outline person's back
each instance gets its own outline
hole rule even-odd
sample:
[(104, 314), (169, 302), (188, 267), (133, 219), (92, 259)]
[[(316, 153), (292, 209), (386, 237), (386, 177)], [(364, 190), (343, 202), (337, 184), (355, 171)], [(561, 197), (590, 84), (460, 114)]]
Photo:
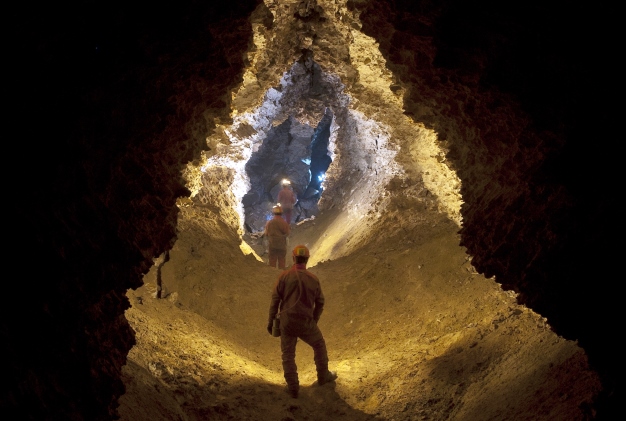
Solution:
[(283, 210), (288, 209), (292, 209), (296, 201), (295, 193), (287, 186), (284, 186), (282, 190), (279, 191), (278, 196), (278, 201), (283, 209)]
[(275, 206), (273, 209), (274, 217), (266, 223), (264, 233), (263, 235), (268, 238), (269, 264), (270, 266), (275, 267), (278, 262), (279, 269), (284, 269), (287, 246), (287, 237), (290, 232), (290, 226), (282, 217), (282, 210), (280, 206)]
[[(307, 318), (317, 321), (323, 310), (324, 302), (324, 298), (319, 281), (316, 275), (301, 266), (294, 264), (292, 268), (282, 273), (277, 284), (277, 293), (281, 298), (280, 310), (281, 314), (281, 320), (292, 319), (303, 319)], [(284, 327), (288, 329), (290, 324), (284, 323)], [(298, 334), (294, 330), (293, 334)]]
[(284, 185), (282, 190), (279, 191), (278, 195), (277, 200), (280, 204), (283, 211), (283, 217), (287, 223), (291, 224), (292, 214), (293, 208), (297, 200), (295, 194), (288, 185)]
[(269, 247), (274, 249), (286, 251), (287, 247), (286, 239), (290, 232), (290, 227), (288, 223), (283, 219), (281, 215), (274, 215), (274, 217), (267, 222), (265, 229), (265, 234), (268, 238), (269, 243)]

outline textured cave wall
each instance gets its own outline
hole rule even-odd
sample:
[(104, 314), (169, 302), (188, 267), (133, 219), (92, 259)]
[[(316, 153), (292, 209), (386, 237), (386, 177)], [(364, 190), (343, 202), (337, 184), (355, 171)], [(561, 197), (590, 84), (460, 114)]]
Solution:
[[(224, 2), (218, 6), (188, 0), (160, 8), (152, 4), (131, 10), (121, 1), (99, 11), (89, 6), (30, 5), (29, 11), (10, 8), (8, 86), (12, 142), (18, 146), (13, 210), (26, 234), (15, 249), (26, 272), (6, 291), (11, 303), (2, 309), (2, 343), (10, 363), (0, 403), (4, 407), (19, 406), (27, 418), (109, 419), (123, 390), (118, 376), (134, 337), (123, 315), (126, 289), (139, 285), (153, 258), (171, 246), (175, 233), (177, 197), (188, 193), (180, 176), (188, 161), (198, 161), (214, 126), (228, 124), (229, 92), (239, 83), (250, 56), (243, 56), (252, 35), (246, 16), (266, 34), (266, 49), (243, 78), (254, 78), (234, 99), (234, 108), (248, 110), (310, 46), (315, 52), (315, 60), (332, 67), (367, 114), (380, 107), (367, 104), (363, 84), (350, 60), (350, 35), (343, 27), (321, 27), (328, 21), (316, 2), (292, 2), (298, 16), (278, 2), (254, 9), (261, 1)], [(614, 189), (618, 156), (612, 149), (612, 110), (607, 100), (616, 67), (611, 49), (609, 9), (563, 9), (555, 3), (521, 2), (512, 9), (494, 9), (479, 2), (463, 9), (460, 1), (354, 1), (348, 5), (361, 19), (363, 31), (377, 40), (395, 80), (390, 89), (402, 95), (406, 116), (437, 131), (442, 145), (462, 182), (463, 241), (477, 269), (520, 293), (520, 300), (547, 318), (558, 333), (580, 342), (611, 387), (619, 348), (605, 330), (619, 331), (613, 270), (618, 248), (611, 248), (612, 212), (618, 215)], [(213, 209), (186, 207), (183, 212), (209, 212)], [(274, 25), (285, 32), (269, 33)]]
[(35, 4), (8, 9), (11, 44), (8, 49), (7, 104), (11, 104), (8, 119), (21, 168), (14, 166), (19, 179), (14, 210), (19, 222), (14, 225), (19, 243), (15, 248), (20, 276), (8, 284), (9, 306), (2, 306), (2, 345), (6, 366), (0, 403), (22, 419), (108, 420), (116, 416), (117, 399), (124, 391), (119, 375), (135, 337), (122, 312), (129, 306), (125, 292), (140, 285), (154, 258), (174, 242), (177, 216), (176, 199), (189, 193), (180, 174), (186, 164), (199, 156), (216, 121), (228, 120), (229, 91), (240, 82), (251, 31), (247, 17), (259, 2), (245, 1), (208, 5), (193, 1), (179, 1), (168, 5), (111, 3), (97, 7), (88, 1), (70, 5)]
[[(403, 112), (400, 92), (390, 89), (393, 81), (374, 40), (358, 32), (358, 22), (342, 1), (329, 0), (298, 2), (267, 1), (265, 8), (256, 9), (251, 18), (254, 30), (254, 45), (248, 54), (249, 66), (244, 73), (244, 82), (233, 95), (234, 125), (219, 128), (222, 135), (213, 135), (208, 142), (216, 145), (215, 151), (205, 155), (206, 159), (190, 167), (186, 175), (193, 192), (203, 202), (203, 190), (213, 190), (200, 180), (210, 181), (203, 173), (211, 166), (230, 167), (234, 172), (236, 185), (231, 186), (232, 191), (245, 196), (245, 178), (241, 170), (247, 158), (274, 124), (280, 124), (291, 112), (300, 122), (316, 125), (326, 107), (332, 110), (334, 118), (331, 128), (331, 151), (333, 162), (327, 173), (325, 192), (320, 202), (320, 209), (337, 209), (350, 207), (350, 219), (344, 223), (345, 235), (354, 235), (353, 228), (358, 228), (361, 238), (369, 237), (371, 224), (357, 223), (362, 217), (372, 221), (386, 205), (386, 194), (379, 197), (367, 192), (383, 188), (388, 178), (404, 170), (403, 180), (412, 185), (417, 184), (439, 193), (437, 205), (456, 222), (460, 221), (460, 200), (458, 179), (441, 159), (442, 151), (435, 141), (435, 134), (420, 123), (413, 123)], [(326, 251), (336, 257), (349, 252), (349, 248), (327, 245)], [(320, 66), (321, 73), (306, 71), (311, 58)], [(316, 254), (321, 260), (332, 257), (318, 249)], [(228, 202), (225, 194), (218, 202)]]
[[(381, 1), (350, 1), (350, 5), (360, 12), (363, 32), (375, 38), (392, 71), (403, 89), (406, 114), (436, 130), (440, 141), (450, 149), (446, 156), (461, 180), (463, 226), (459, 233), (476, 269), (519, 294), (518, 300), (546, 317), (556, 332), (581, 344), (588, 352), (591, 362), (604, 378), (608, 396), (617, 392), (615, 366), (620, 364), (616, 336), (605, 332), (617, 327), (619, 303), (613, 292), (618, 249), (613, 248), (612, 217), (618, 209), (614, 191), (617, 180), (617, 156), (608, 151), (616, 134), (611, 119), (617, 113), (609, 104), (615, 75), (615, 29), (610, 10), (604, 7), (582, 8), (561, 2), (475, 2)], [(606, 148), (594, 144), (607, 140)]]

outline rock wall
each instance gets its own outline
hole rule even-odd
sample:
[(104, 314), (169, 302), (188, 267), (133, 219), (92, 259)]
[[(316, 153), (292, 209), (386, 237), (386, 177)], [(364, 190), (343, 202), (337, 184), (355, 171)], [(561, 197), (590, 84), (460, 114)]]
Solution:
[[(448, 151), (445, 157), (461, 179), (462, 215), (461, 244), (466, 247), (477, 270), (519, 294), (517, 300), (545, 316), (558, 334), (578, 341), (587, 351), (594, 366), (602, 373), (610, 396), (617, 386), (612, 366), (619, 363), (616, 340), (604, 330), (616, 328), (618, 299), (604, 294), (610, 290), (618, 252), (612, 245), (610, 215), (617, 205), (613, 189), (618, 158), (592, 145), (594, 139), (613, 137), (609, 116), (613, 111), (602, 106), (612, 86), (603, 73), (611, 67), (613, 35), (606, 9), (581, 10), (559, 2), (516, 2), (497, 5), (487, 2), (449, 2), (375, 1), (351, 1), (363, 24), (363, 31), (377, 40), (390, 68), (404, 91), (405, 114), (435, 130)], [(597, 61), (585, 60), (582, 52), (592, 52)]]
[(18, 246), (13, 246), (21, 275), (7, 282), (11, 302), (2, 309), (2, 345), (7, 364), (0, 404), (21, 419), (108, 420), (116, 417), (117, 399), (124, 391), (119, 376), (135, 337), (125, 318), (127, 288), (139, 287), (154, 258), (173, 245), (177, 219), (176, 199), (189, 194), (180, 173), (207, 148), (206, 137), (213, 129), (216, 121), (229, 120), (229, 93), (242, 79), (245, 52), (253, 36), (247, 18), (258, 2), (252, 1), (229, 2), (215, 6), (182, 1), (171, 5), (110, 3), (97, 10), (87, 4), (69, 5), (34, 4), (9, 9), (11, 41), (9, 52), (7, 103), (11, 103), (9, 118), (22, 169), (14, 166), (20, 181), (15, 183)]

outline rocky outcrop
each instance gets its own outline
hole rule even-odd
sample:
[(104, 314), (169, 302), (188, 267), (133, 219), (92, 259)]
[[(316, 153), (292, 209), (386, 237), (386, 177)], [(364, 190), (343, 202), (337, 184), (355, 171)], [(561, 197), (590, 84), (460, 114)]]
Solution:
[(21, 276), (9, 282), (8, 295), (15, 301), (2, 309), (2, 345), (9, 369), (3, 377), (1, 406), (19, 419), (109, 420), (116, 417), (117, 399), (124, 391), (119, 375), (135, 337), (123, 314), (129, 305), (125, 292), (138, 286), (155, 258), (174, 244), (177, 215), (176, 199), (189, 194), (181, 174), (188, 162), (198, 158), (216, 121), (229, 120), (228, 92), (241, 82), (245, 51), (252, 35), (247, 18), (258, 2), (247, 1), (209, 6), (183, 1), (166, 10), (149, 4), (145, 7), (110, 4), (100, 10), (41, 6), (27, 10), (11, 9), (13, 42), (9, 52), (12, 61), (8, 101), (12, 104), (11, 117), (20, 159), (27, 161), (21, 182), (18, 219), (26, 232), (15, 232), (21, 240), (16, 252), (35, 263), (25, 265)]

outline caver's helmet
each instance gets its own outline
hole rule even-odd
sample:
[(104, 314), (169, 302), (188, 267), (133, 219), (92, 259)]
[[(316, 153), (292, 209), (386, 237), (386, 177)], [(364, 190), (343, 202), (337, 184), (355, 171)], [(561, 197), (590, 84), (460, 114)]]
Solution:
[(272, 209), (273, 214), (278, 215), (282, 215), (283, 211), (282, 212), (282, 207), (279, 205), (274, 205)]
[(297, 245), (293, 250), (293, 256), (297, 257), (300, 256), (308, 258), (310, 256), (309, 251), (309, 250), (306, 246), (302, 245)]

